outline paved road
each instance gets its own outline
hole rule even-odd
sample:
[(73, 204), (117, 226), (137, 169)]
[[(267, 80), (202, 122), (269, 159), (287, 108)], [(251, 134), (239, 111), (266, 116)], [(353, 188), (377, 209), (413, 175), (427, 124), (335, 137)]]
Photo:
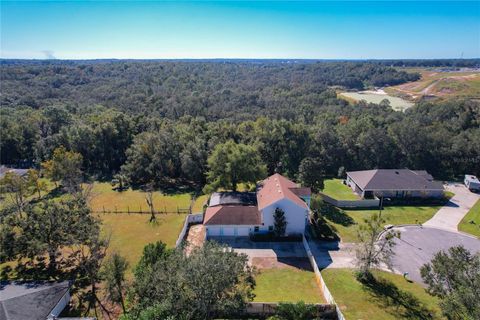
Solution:
[(463, 184), (450, 184), (446, 186), (447, 190), (455, 193), (455, 196), (429, 220), (422, 225), (424, 226), (438, 228), (454, 232), (458, 232), (457, 226), (470, 209), (480, 199), (480, 195), (470, 192)]
[(401, 273), (408, 272), (411, 279), (417, 282), (422, 282), (420, 274), (420, 269), (422, 265), (428, 262), (433, 258), (434, 254), (441, 250), (446, 250), (453, 246), (462, 245), (472, 252), (480, 252), (480, 240), (466, 235), (441, 229), (413, 226), (395, 228), (401, 232), (401, 239), (396, 239), (395, 254), (393, 261), (395, 271)]

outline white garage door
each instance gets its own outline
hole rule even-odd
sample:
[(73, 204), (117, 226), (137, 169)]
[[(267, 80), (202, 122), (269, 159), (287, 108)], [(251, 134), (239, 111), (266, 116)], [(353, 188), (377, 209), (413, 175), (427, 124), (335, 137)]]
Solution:
[(223, 234), (221, 235), (226, 236), (234, 236), (235, 234), (234, 228), (232, 227), (224, 227), (222, 228), (223, 230)]
[(249, 228), (247, 227), (238, 227), (237, 230), (237, 236), (249, 236)]
[(207, 235), (210, 236), (219, 236), (220, 234), (220, 228), (216, 227), (208, 227), (207, 230)]

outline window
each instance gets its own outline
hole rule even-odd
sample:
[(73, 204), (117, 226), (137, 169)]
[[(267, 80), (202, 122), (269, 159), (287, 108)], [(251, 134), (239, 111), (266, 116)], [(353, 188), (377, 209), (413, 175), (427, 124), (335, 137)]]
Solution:
[(254, 227), (254, 232), (258, 232), (259, 231), (259, 227), (257, 226)]
[(268, 229), (269, 231), (273, 231), (273, 226), (269, 226)]

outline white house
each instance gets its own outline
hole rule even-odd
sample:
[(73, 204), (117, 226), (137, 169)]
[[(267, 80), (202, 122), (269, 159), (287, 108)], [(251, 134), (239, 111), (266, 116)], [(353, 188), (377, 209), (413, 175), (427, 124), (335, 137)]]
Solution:
[(285, 212), (285, 217), (287, 222), (286, 231), (286, 235), (299, 234), (303, 234), (307, 223), (311, 194), (310, 188), (303, 188), (279, 174), (274, 174), (261, 182), (257, 187), (256, 193), (248, 192), (231, 192), (215, 193), (211, 196), (208, 207), (205, 213), (203, 223), (206, 229), (207, 236), (247, 236), (252, 233), (259, 233), (273, 231), (274, 223), (273, 214), (278, 207)]

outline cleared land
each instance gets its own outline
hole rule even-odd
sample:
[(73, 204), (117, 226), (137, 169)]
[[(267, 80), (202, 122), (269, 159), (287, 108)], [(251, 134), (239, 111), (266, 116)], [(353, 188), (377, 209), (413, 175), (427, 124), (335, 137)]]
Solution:
[(458, 226), (459, 230), (473, 235), (479, 238), (480, 238), (480, 200), (476, 202), (476, 203), (462, 220)]
[(273, 268), (271, 269), (262, 269), (256, 277), (256, 287), (254, 291), (255, 295), (254, 301), (259, 302), (292, 302), (303, 301), (307, 303), (324, 303), (322, 293), (316, 283), (314, 273), (311, 271), (294, 268)]
[(378, 104), (385, 99), (389, 101), (392, 108), (397, 111), (403, 111), (413, 106), (414, 104), (410, 102), (399, 97), (392, 96), (385, 93), (376, 92), (372, 91), (363, 91), (359, 92), (343, 92), (339, 94), (339, 97), (346, 97), (348, 101), (359, 101), (364, 100), (368, 103), (373, 103)]
[(340, 200), (358, 200), (359, 198), (352, 190), (351, 188), (343, 184), (341, 179), (329, 179), (324, 181), (324, 189), (321, 191), (325, 194), (335, 199)]
[(402, 276), (386, 272), (374, 271), (375, 280), (364, 284), (360, 283), (356, 278), (352, 269), (327, 269), (321, 272), (326, 283), (345, 317), (349, 319), (387, 320), (392, 319), (442, 319), (438, 299), (428, 294), (423, 287), (418, 284), (406, 281)]
[(165, 243), (170, 247), (174, 247), (179, 234), (183, 226), (185, 214), (157, 214), (157, 222), (149, 223), (150, 216), (145, 214), (98, 214), (103, 223), (102, 230), (105, 235), (111, 235), (109, 252), (117, 252), (126, 258), (132, 267), (136, 264), (141, 256), (144, 246), (157, 241), (161, 241)]
[(416, 100), (424, 96), (431, 97), (436, 97), (443, 98), (464, 96), (480, 98), (480, 73), (478, 70), (442, 71), (437, 68), (398, 68), (404, 71), (411, 72), (417, 72), (421, 74), (420, 80), (399, 85), (385, 88), (386, 92), (395, 96), (406, 97), (410, 99)]
[[(101, 212), (105, 209), (106, 212), (124, 211), (137, 211), (150, 212), (145, 198), (146, 193), (139, 190), (135, 190), (129, 189), (121, 192), (112, 190), (112, 186), (108, 183), (102, 183), (96, 182), (93, 186), (93, 197), (91, 201), (91, 207), (94, 212)], [(188, 209), (191, 201), (191, 195), (187, 193), (173, 194), (166, 195), (159, 192), (154, 192), (153, 197), (154, 207), (155, 211), (165, 212), (175, 212), (179, 209)]]
[[(333, 232), (336, 232), (340, 237), (343, 242), (357, 242), (357, 237), (356, 232), (358, 224), (363, 224), (365, 219), (369, 218), (372, 214), (380, 212), (378, 209), (370, 210), (345, 210), (334, 208), (335, 209), (325, 213), (324, 216)], [(441, 206), (394, 206), (390, 207), (385, 207), (382, 211), (382, 217), (386, 220), (385, 224), (391, 224), (395, 225), (402, 224), (420, 224), (425, 222), (431, 218), (439, 210)]]

